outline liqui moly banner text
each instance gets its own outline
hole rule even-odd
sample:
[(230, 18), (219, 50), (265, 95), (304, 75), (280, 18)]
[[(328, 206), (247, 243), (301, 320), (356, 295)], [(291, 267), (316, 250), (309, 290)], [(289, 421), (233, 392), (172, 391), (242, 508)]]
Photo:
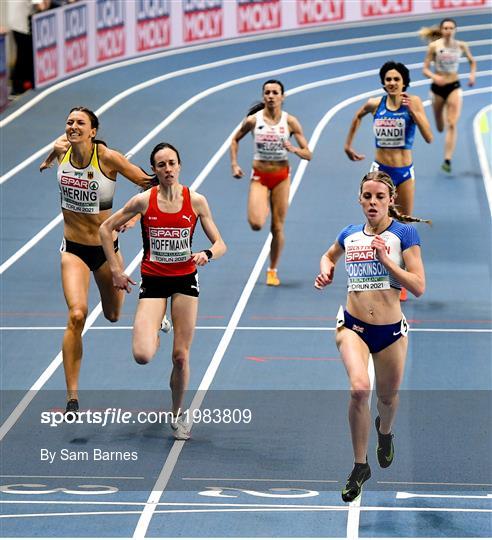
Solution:
[(75, 3), (33, 16), (33, 41), (35, 64), (36, 87), (41, 87), (84, 70), (140, 55), (209, 42), (275, 32), (386, 18), (402, 18), (415, 15), (429, 16), (422, 23), (428, 25), (439, 22), (445, 12), (464, 10), (489, 11), (492, 5), (492, 0), (80, 0)]

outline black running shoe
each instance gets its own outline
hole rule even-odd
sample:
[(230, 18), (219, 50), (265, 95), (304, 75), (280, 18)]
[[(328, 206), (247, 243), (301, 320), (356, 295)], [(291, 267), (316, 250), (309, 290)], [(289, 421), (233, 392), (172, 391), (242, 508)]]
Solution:
[(342, 500), (345, 502), (351, 502), (361, 495), (362, 486), (371, 476), (371, 471), (368, 463), (361, 464), (356, 462), (353, 469), (347, 480), (346, 486), (342, 491)]
[(65, 419), (71, 421), (76, 421), (79, 410), (79, 404), (77, 399), (70, 399), (67, 403), (65, 414)]
[(380, 417), (378, 416), (375, 421), (375, 426), (377, 430), (378, 438), (377, 453), (377, 457), (379, 464), (381, 468), (386, 468), (390, 466), (393, 461), (394, 456), (393, 433), (385, 434), (381, 434), (379, 430), (380, 426)]

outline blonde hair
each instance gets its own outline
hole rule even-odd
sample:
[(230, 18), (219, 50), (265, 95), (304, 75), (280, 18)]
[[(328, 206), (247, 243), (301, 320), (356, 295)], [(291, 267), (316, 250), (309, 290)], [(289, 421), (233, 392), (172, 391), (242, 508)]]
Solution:
[[(360, 185), (359, 194), (362, 195), (363, 187), (364, 183), (368, 181), (373, 181), (382, 183), (388, 187), (390, 197), (394, 198), (396, 195), (396, 188), (389, 174), (382, 171), (374, 171), (366, 174), (362, 179)], [(388, 213), (389, 216), (403, 223), (420, 222), (426, 223), (430, 225), (433, 224), (431, 220), (424, 219), (400, 213), (396, 208), (394, 204), (389, 206)]]
[(431, 42), (441, 38), (442, 36), (441, 28), (445, 22), (450, 22), (454, 24), (455, 28), (458, 26), (455, 20), (451, 18), (444, 18), (439, 24), (439, 26), (425, 27), (421, 28), (419, 32), (419, 36), (424, 40)]

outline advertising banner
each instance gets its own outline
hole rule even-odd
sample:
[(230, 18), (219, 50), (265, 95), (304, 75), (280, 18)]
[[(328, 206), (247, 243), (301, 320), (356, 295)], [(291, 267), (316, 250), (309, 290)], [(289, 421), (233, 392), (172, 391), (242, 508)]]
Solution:
[(33, 16), (33, 41), (35, 64), (36, 87), (42, 87), (58, 80), (101, 65), (145, 54), (203, 43), (256, 35), (264, 33), (300, 29), (344, 23), (427, 14), (437, 22), (444, 11), (483, 9), (492, 7), (492, 0), (85, 0)]

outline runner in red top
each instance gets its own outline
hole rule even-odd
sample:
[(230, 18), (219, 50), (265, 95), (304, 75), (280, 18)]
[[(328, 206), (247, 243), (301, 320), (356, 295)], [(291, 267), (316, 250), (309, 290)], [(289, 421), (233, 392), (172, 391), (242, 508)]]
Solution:
[[(181, 164), (178, 151), (168, 143), (159, 143), (152, 152), (150, 162), (159, 182), (158, 186), (135, 196), (100, 226), (100, 237), (112, 273), (114, 288), (131, 292), (130, 284), (136, 284), (124, 271), (121, 262), (113, 253), (112, 232), (138, 214), (142, 215), (142, 231), (144, 250), (141, 268), (142, 278), (133, 334), (133, 355), (138, 364), (147, 364), (153, 358), (159, 346), (159, 329), (166, 312), (167, 299), (171, 297), (171, 314), (174, 331), (172, 359), (173, 365), (170, 382), (172, 393), (172, 411), (175, 418), (171, 425), (176, 439), (189, 439), (188, 415), (181, 415), (184, 397), (189, 382), (189, 354), (197, 317), (199, 286), (196, 268), (222, 256), (227, 249), (213, 220), (206, 198), (180, 184), (179, 179)], [(212, 244), (209, 249), (193, 253), (190, 248), (197, 219)]]

